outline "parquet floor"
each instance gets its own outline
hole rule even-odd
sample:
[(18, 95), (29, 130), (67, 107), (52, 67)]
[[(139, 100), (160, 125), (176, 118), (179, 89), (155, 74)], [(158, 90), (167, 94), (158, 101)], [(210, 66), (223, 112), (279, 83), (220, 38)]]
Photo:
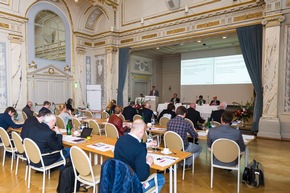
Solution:
[[(280, 141), (276, 141), (261, 139), (255, 139), (249, 146), (250, 151), (249, 160), (255, 159), (263, 164), (265, 176), (266, 186), (256, 189), (250, 189), (241, 183), (241, 193), (290, 193), (290, 142)], [(205, 141), (201, 141), (201, 145), (203, 146), (203, 151), (198, 159), (196, 159), (195, 169), (195, 173), (191, 175), (191, 171), (186, 171), (185, 181), (180, 180), (182, 172), (181, 167), (179, 167), (178, 174), (178, 192), (181, 193), (191, 192), (202, 193), (236, 193), (236, 172), (228, 172), (219, 169), (215, 169), (214, 181), (214, 185), (213, 189), (210, 189), (210, 154), (205, 154)], [(0, 178), (0, 192), (3, 193), (9, 192), (18, 193), (36, 193), (41, 192), (42, 186), (42, 174), (32, 172), (31, 187), (30, 189), (27, 188), (27, 184), (24, 180), (25, 165), (24, 162), (20, 162), (18, 176), (15, 176), (15, 165), (12, 173), (10, 170), (10, 163), (11, 159), (7, 159), (4, 167), (0, 166), (1, 173)], [(59, 170), (51, 173), (51, 179), (46, 179), (46, 185), (45, 192), (52, 193), (56, 192), (56, 188), (58, 183)], [(161, 192), (165, 193), (169, 192), (168, 180)], [(2, 155), (3, 149), (1, 146), (0, 151), (0, 159), (2, 164)], [(168, 174), (164, 174), (167, 181), (168, 179)], [(242, 160), (242, 168), (244, 168), (244, 163)], [(88, 192), (92, 192), (91, 188)]]

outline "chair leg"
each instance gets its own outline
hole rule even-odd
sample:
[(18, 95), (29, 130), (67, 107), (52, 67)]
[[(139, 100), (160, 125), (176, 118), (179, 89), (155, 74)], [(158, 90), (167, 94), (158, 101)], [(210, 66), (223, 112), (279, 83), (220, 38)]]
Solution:
[(28, 174), (28, 188), (30, 188), (31, 174), (31, 168), (32, 167), (28, 166), (29, 169)]
[(195, 164), (194, 153), (192, 156), (192, 173), (194, 173), (194, 162)]
[(183, 165), (183, 169), (182, 180), (184, 180), (185, 172), (185, 158), (184, 160), (183, 163), (184, 161)]
[(26, 165), (25, 178), (25, 182), (27, 180), (28, 170), (28, 165)]
[(18, 171), (19, 161), (19, 156), (17, 154), (16, 167), (15, 175), (18, 175)]
[(213, 171), (213, 166), (211, 166), (211, 182), (210, 186), (212, 189), (213, 185), (213, 175), (214, 169)]
[(96, 184), (94, 184), (93, 189), (93, 193), (96, 193)]
[(75, 177), (74, 189), (74, 193), (76, 193), (77, 181), (77, 177)]
[(238, 172), (237, 176), (238, 174), (237, 179), (237, 193), (239, 193), (240, 189), (240, 169), (236, 172)]
[(14, 152), (10, 152), (12, 153), (11, 162), (11, 170), (10, 168), (11, 172), (13, 170), (14, 156), (15, 156)]
[(3, 157), (2, 166), (4, 166), (5, 162), (6, 152), (5, 148), (3, 152)]
[(45, 191), (45, 171), (43, 171), (43, 180), (42, 193), (46, 192)]
[(46, 171), (48, 172), (48, 179), (50, 179), (50, 170)]

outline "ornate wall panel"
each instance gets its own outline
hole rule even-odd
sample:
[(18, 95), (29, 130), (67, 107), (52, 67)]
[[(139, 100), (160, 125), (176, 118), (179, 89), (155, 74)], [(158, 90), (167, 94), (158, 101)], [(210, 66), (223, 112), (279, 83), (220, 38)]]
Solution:
[(7, 106), (7, 67), (6, 50), (6, 44), (2, 42), (0, 42), (0, 108), (6, 108)]
[(286, 69), (285, 78), (286, 82), (285, 86), (284, 107), (284, 112), (290, 113), (290, 26), (288, 26), (287, 29), (287, 40), (286, 46), (287, 44), (286, 51)]

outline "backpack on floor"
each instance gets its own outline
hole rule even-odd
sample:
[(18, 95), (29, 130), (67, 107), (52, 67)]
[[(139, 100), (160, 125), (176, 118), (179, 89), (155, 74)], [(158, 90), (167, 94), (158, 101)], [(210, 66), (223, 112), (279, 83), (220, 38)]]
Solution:
[[(74, 192), (74, 187), (75, 177), (73, 167), (71, 162), (68, 162), (62, 170), (60, 171), (58, 185), (57, 189), (57, 193), (70, 193)], [(80, 188), (80, 183), (81, 182), (77, 181), (77, 186), (76, 190), (77, 192)]]
[(260, 186), (264, 186), (264, 178), (263, 167), (260, 163), (255, 160), (253, 160), (245, 169), (243, 173), (242, 182), (246, 184), (248, 187), (252, 188), (256, 188)]

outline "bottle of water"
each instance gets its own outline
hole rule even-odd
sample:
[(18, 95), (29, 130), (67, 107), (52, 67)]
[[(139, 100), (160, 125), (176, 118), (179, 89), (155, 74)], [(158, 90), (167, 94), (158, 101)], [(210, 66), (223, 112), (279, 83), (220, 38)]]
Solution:
[(147, 139), (147, 141), (148, 143), (152, 141), (153, 139), (152, 135), (151, 126), (149, 129), (149, 133)]
[(155, 119), (154, 114), (152, 114), (151, 121), (152, 128), (155, 124)]

